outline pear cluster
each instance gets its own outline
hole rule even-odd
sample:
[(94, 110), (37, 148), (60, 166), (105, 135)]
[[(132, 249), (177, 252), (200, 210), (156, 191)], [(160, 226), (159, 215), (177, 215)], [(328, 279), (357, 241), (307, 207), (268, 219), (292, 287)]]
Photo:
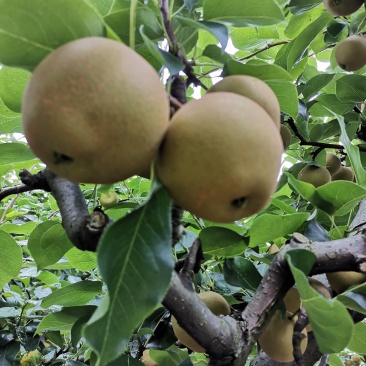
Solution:
[(332, 181), (344, 180), (349, 181), (353, 181), (355, 177), (354, 171), (351, 167), (347, 167), (343, 165), (339, 157), (333, 153), (327, 152), (326, 155), (326, 167), (315, 164), (308, 164), (299, 172), (298, 176), (298, 180), (314, 185), (314, 187), (318, 187), (323, 185)]
[[(110, 184), (146, 172), (154, 160), (157, 175), (175, 202), (183, 208), (202, 218), (218, 222), (231, 222), (257, 213), (267, 205), (276, 188), (284, 145), (288, 146), (291, 136), (280, 134), (280, 107), (275, 94), (267, 84), (254, 77), (242, 75), (228, 76), (208, 90), (207, 94), (199, 100), (192, 100), (184, 105), (170, 118), (169, 98), (155, 70), (135, 51), (118, 42), (100, 37), (87, 37), (70, 42), (54, 50), (37, 66), (25, 90), (22, 106), (22, 116), (24, 133), (32, 150), (55, 174), (77, 183), (95, 183)], [(102, 195), (102, 204), (106, 207), (116, 203), (116, 195)]]
[(199, 100), (192, 100), (185, 104), (173, 115), (156, 163), (156, 173), (175, 202), (180, 206), (201, 218), (217, 222), (231, 222), (257, 213), (268, 204), (276, 188), (281, 164), (281, 157), (284, 148), (280, 132), (280, 110), (278, 101), (272, 90), (263, 81), (250, 76), (235, 75), (226, 77), (209, 89), (207, 93)]

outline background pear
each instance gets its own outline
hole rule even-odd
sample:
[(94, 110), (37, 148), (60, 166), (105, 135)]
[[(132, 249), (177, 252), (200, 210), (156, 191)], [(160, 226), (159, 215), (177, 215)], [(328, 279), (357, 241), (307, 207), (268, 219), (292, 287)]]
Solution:
[(145, 366), (158, 366), (158, 364), (154, 361), (151, 358), (149, 354), (149, 350), (147, 349), (145, 349), (141, 358), (142, 359), (140, 359)]
[(307, 165), (299, 172), (298, 177), (297, 179), (301, 181), (309, 183), (315, 186), (316, 187), (318, 187), (327, 183), (331, 181), (331, 176), (329, 172), (326, 168), (322, 166), (312, 165)]
[(267, 205), (277, 186), (277, 178), (280, 170), (283, 145), (277, 128), (268, 114), (259, 105), (248, 98), (233, 93), (223, 92), (207, 93), (202, 99), (190, 101), (181, 107), (172, 118), (157, 161), (156, 172), (172, 198), (179, 206), (204, 219), (219, 222), (231, 222), (257, 213)]
[(352, 286), (361, 284), (366, 282), (366, 274), (352, 271), (340, 271), (338, 272), (332, 272), (326, 273), (326, 276), (330, 285), (337, 293), (341, 293), (345, 291)]
[[(294, 325), (296, 321), (297, 317), (292, 317), (292, 314), (288, 312), (283, 316), (281, 311), (277, 310), (271, 319), (264, 331), (260, 336), (258, 340), (259, 343), (264, 352), (273, 360), (279, 362), (290, 362), (294, 360), (293, 353), (293, 347), (292, 342)], [(304, 353), (306, 348), (308, 339), (306, 330), (305, 328), (302, 332), (305, 336), (300, 345), (302, 353)]]
[[(229, 315), (231, 311), (229, 305), (223, 296), (219, 294), (212, 291), (208, 291), (197, 294), (200, 298), (206, 305), (210, 309), (213, 314), (218, 315)], [(202, 353), (206, 350), (194, 340), (184, 329), (180, 327), (175, 317), (172, 315), (172, 324), (173, 330), (178, 340), (185, 346), (193, 351)]]
[(24, 95), (22, 106), (23, 129), (31, 149), (55, 174), (74, 182), (97, 183), (113, 183), (137, 174), (147, 167), (155, 156), (168, 125), (169, 117), (169, 105), (168, 98), (157, 73), (148, 62), (130, 48), (120, 42), (100, 37), (86, 37), (67, 43), (49, 54), (36, 68), (29, 82)]
[(344, 16), (349, 15), (355, 12), (363, 5), (364, 1), (362, 0), (323, 0), (324, 7), (325, 7), (327, 11), (336, 16)]
[(326, 167), (331, 175), (333, 175), (339, 171), (341, 167), (341, 161), (338, 156), (333, 153), (327, 152), (326, 155)]
[(270, 87), (263, 81), (257, 78), (247, 75), (231, 75), (225, 77), (220, 81), (208, 89), (207, 93), (214, 92), (232, 92), (247, 97), (260, 105), (271, 117), (279, 129), (280, 127), (280, 106), (276, 95)]
[(358, 70), (363, 67), (366, 63), (366, 40), (363, 36), (359, 35), (352, 35), (339, 43), (335, 48), (335, 59), (338, 65), (343, 69), (347, 71), (354, 71)]
[(289, 146), (291, 144), (291, 140), (292, 136), (291, 132), (288, 127), (282, 124), (281, 123), (280, 130), (280, 134), (283, 142), (284, 148), (285, 151)]
[(341, 166), (341, 167), (338, 172), (333, 175), (332, 176), (332, 181), (342, 180), (353, 181), (355, 176), (353, 169), (350, 167)]

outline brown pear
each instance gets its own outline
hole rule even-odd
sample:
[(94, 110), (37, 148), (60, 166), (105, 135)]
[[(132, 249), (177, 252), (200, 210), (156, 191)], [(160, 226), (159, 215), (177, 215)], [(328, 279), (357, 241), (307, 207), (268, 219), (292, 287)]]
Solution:
[(182, 106), (172, 118), (156, 164), (156, 173), (172, 198), (179, 206), (202, 218), (216, 222), (232, 222), (254, 214), (265, 208), (276, 188), (281, 165), (283, 146), (279, 132), (268, 113), (259, 105), (246, 97), (230, 92), (207, 93), (201, 100), (192, 100)]
[(329, 172), (326, 168), (322, 166), (312, 165), (308, 165), (302, 169), (299, 173), (297, 179), (304, 182), (314, 185), (314, 187), (318, 187), (323, 185), (331, 181), (331, 176)]
[(85, 37), (65, 44), (52, 52), (37, 66), (26, 88), (22, 104), (22, 116), (24, 133), (32, 150), (47, 166), (54, 173), (76, 183), (112, 183), (126, 179), (146, 169), (155, 157), (168, 126), (169, 118), (169, 104), (166, 92), (157, 73), (149, 63), (133, 50), (120, 42), (102, 37)]
[(350, 167), (348, 167), (342, 166), (338, 172), (333, 175), (332, 176), (332, 181), (344, 180), (349, 181), (353, 181), (355, 176), (353, 169)]
[(335, 59), (337, 63), (340, 67), (346, 71), (354, 71), (358, 70), (363, 67), (366, 63), (366, 40), (363, 36), (359, 35), (352, 35), (339, 43), (335, 48)]
[(211, 87), (207, 92), (232, 92), (247, 97), (260, 105), (271, 117), (279, 129), (280, 127), (280, 108), (278, 100), (272, 89), (262, 80), (252, 76), (246, 75), (231, 75), (225, 77), (220, 81)]
[(349, 15), (355, 12), (361, 7), (364, 2), (363, 0), (323, 0), (324, 7), (325, 7), (327, 11), (336, 16), (344, 16)]

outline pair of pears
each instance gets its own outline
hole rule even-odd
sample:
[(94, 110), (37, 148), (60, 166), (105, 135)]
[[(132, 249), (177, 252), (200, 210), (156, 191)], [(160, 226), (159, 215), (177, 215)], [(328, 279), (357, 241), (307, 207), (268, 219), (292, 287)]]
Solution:
[(133, 50), (119, 42), (101, 37), (87, 37), (70, 42), (51, 52), (35, 69), (24, 94), (22, 106), (22, 116), (24, 133), (32, 150), (55, 174), (75, 182), (108, 184), (123, 180), (147, 170), (153, 160), (157, 157), (156, 170), (158, 176), (175, 202), (197, 216), (217, 222), (231, 222), (254, 214), (266, 206), (275, 190), (280, 169), (283, 146), (279, 131), (280, 123), (280, 111), (277, 99), (272, 90), (261, 80), (248, 76), (229, 76), (211, 88), (202, 99), (188, 102), (169, 120), (169, 98), (152, 66)]

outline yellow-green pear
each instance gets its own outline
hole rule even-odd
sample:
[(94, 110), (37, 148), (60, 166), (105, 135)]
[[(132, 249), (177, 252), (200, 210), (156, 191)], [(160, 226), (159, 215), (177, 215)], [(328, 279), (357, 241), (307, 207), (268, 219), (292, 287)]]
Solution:
[(291, 140), (292, 136), (291, 132), (288, 127), (282, 124), (281, 123), (280, 130), (280, 134), (283, 142), (284, 148), (285, 151), (289, 146), (291, 144)]
[(346, 71), (354, 71), (358, 70), (363, 67), (366, 63), (366, 40), (363, 36), (359, 35), (352, 35), (342, 41), (336, 45), (335, 50), (335, 59), (337, 63), (340, 67)]
[(340, 271), (338, 272), (332, 272), (326, 273), (326, 276), (330, 285), (337, 293), (341, 293), (345, 291), (352, 286), (361, 284), (366, 282), (366, 274), (352, 271)]
[(339, 157), (333, 153), (327, 152), (326, 155), (326, 167), (331, 175), (333, 175), (339, 171), (341, 167), (341, 161)]
[[(288, 312), (284, 316), (278, 309), (271, 319), (269, 323), (259, 338), (258, 341), (263, 351), (273, 360), (281, 363), (294, 361), (292, 339), (293, 337), (294, 327), (297, 317)], [(300, 344), (301, 352), (304, 353), (306, 349), (308, 341), (306, 328), (302, 332), (304, 336)]]
[(304, 182), (314, 185), (314, 187), (318, 187), (327, 183), (331, 181), (331, 176), (329, 172), (326, 168), (322, 166), (312, 165), (307, 165), (299, 172), (298, 177), (297, 179)]
[(353, 169), (350, 167), (341, 166), (341, 167), (338, 172), (333, 175), (332, 176), (332, 181), (344, 180), (349, 181), (353, 181), (355, 176)]
[[(218, 315), (229, 315), (231, 311), (230, 307), (224, 297), (219, 294), (212, 291), (208, 291), (197, 294), (200, 298), (206, 305), (210, 309), (213, 314)], [(175, 317), (172, 315), (172, 324), (173, 330), (178, 340), (184, 345), (192, 351), (202, 353), (206, 350), (192, 338), (178, 323)]]
[(114, 191), (109, 191), (108, 194), (102, 193), (101, 192), (100, 198), (100, 202), (103, 207), (107, 208), (112, 206), (118, 203), (118, 196), (116, 192)]

